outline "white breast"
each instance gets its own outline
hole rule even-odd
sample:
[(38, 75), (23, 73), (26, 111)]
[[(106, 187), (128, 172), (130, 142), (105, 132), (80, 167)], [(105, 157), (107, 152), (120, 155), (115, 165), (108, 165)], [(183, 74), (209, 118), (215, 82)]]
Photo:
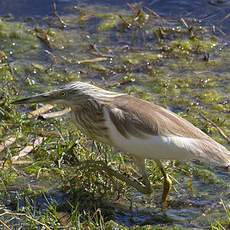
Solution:
[(141, 138), (130, 135), (128, 139), (120, 134), (111, 120), (108, 113), (105, 109), (104, 113), (106, 122), (106, 126), (108, 127), (109, 136), (114, 145), (122, 151), (138, 156), (151, 159), (160, 159), (189, 160), (197, 157), (192, 153), (196, 145), (195, 146), (196, 139), (174, 136), (169, 137), (161, 136), (155, 136), (147, 135), (146, 138)]

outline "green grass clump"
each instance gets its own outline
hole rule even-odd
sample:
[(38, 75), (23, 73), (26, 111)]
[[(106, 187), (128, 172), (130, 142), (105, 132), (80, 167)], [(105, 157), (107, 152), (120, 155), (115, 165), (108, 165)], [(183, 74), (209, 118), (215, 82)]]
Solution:
[[(9, 199), (14, 209), (11, 214), (4, 215), (4, 221), (12, 227), (18, 226), (23, 228), (34, 229), (39, 226), (48, 229), (130, 229), (119, 224), (116, 218), (116, 210), (120, 210), (124, 217), (130, 211), (136, 211), (141, 218), (143, 208), (150, 217), (145, 226), (134, 226), (133, 229), (184, 229), (180, 226), (193, 222), (198, 226), (202, 226), (197, 219), (185, 220), (180, 223), (174, 220), (166, 221), (167, 217), (155, 216), (154, 211), (160, 213), (160, 203), (162, 188), (162, 175), (152, 160), (146, 162), (150, 180), (155, 192), (148, 198), (141, 195), (134, 189), (110, 176), (101, 168), (84, 165), (86, 161), (101, 161), (108, 166), (129, 176), (139, 179), (139, 175), (129, 156), (122, 155), (108, 146), (93, 142), (76, 129), (72, 122), (66, 117), (45, 120), (40, 117), (28, 118), (27, 114), (41, 105), (15, 106), (11, 104), (14, 99), (48, 90), (54, 86), (77, 80), (92, 81), (97, 85), (116, 91), (124, 92), (168, 108), (188, 120), (221, 143), (227, 144), (215, 127), (200, 116), (200, 112), (217, 124), (228, 135), (229, 126), (229, 105), (227, 95), (229, 88), (227, 83), (229, 56), (228, 48), (219, 49), (223, 44), (204, 28), (197, 24), (187, 27), (180, 22), (160, 17), (138, 5), (129, 5), (130, 10), (114, 9), (99, 6), (83, 7), (79, 5), (75, 14), (63, 16), (67, 29), (59, 28), (57, 23), (53, 24), (56, 18), (43, 19), (41, 28), (39, 20), (33, 25), (28, 26), (24, 23), (9, 22), (5, 19), (0, 22), (0, 36), (1, 40), (0, 55), (0, 144), (12, 136), (16, 137), (16, 142), (0, 153), (0, 160), (5, 163), (0, 172), (0, 185), (3, 189), (0, 196), (0, 216), (7, 206)], [(218, 175), (214, 169), (199, 165), (174, 162), (164, 162), (165, 166), (174, 183), (169, 199), (169, 210), (175, 211), (175, 216), (183, 210), (193, 208), (202, 212), (214, 205), (220, 193), (214, 195), (210, 206), (199, 204), (194, 207), (189, 202), (197, 197), (204, 201), (210, 199), (208, 187), (215, 189), (224, 188), (221, 192), (224, 199), (229, 195), (225, 190), (228, 180), (226, 175)], [(38, 136), (44, 138), (42, 143), (15, 164), (12, 160), (25, 146), (33, 146), (33, 142)], [(42, 197), (50, 193), (54, 196), (61, 192), (70, 198), (64, 203), (48, 200), (35, 203)], [(211, 224), (213, 229), (222, 229), (228, 227), (228, 219)], [(192, 194), (188, 187), (192, 177), (193, 173), (194, 190), (204, 189), (201, 198), (198, 193)], [(127, 223), (135, 224), (136, 219), (127, 217)], [(16, 221), (12, 223), (8, 222), (12, 217)], [(56, 107), (52, 111), (63, 109)], [(224, 211), (218, 207), (218, 211)]]

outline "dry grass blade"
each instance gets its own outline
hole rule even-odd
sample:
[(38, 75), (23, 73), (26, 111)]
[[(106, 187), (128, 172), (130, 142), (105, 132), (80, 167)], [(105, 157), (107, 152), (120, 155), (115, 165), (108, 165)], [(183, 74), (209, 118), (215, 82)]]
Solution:
[(66, 212), (58, 212), (56, 213), (58, 217), (58, 220), (62, 226), (67, 228), (69, 224), (71, 219), (70, 215)]
[(215, 127), (222, 137), (229, 143), (230, 143), (230, 139), (218, 125), (204, 115), (202, 114), (200, 114), (200, 116), (214, 127)]
[(167, 22), (166, 18), (164, 18), (155, 12), (154, 10), (147, 7), (144, 7), (144, 9), (148, 11), (149, 15), (153, 17), (154, 18), (155, 18), (159, 19), (162, 23), (166, 23)]
[(26, 218), (34, 222), (39, 225), (43, 226), (45, 229), (50, 230), (52, 229), (46, 224), (41, 222), (36, 219), (35, 219), (32, 217), (26, 214), (22, 213), (15, 213), (7, 211), (5, 212), (0, 214), (0, 217), (6, 215), (10, 215), (16, 217), (21, 216)]
[(12, 157), (12, 161), (18, 160), (19, 158), (24, 157), (30, 153), (34, 148), (42, 144), (42, 143), (44, 139), (44, 137), (40, 137), (36, 138), (33, 144), (34, 145), (29, 145), (22, 149), (17, 156)]
[[(33, 161), (31, 160), (13, 160), (11, 163), (11, 165), (24, 165), (33, 163)], [(2, 160), (1, 162), (0, 160), (0, 169), (4, 168), (4, 163), (6, 162)]]
[(47, 112), (53, 108), (55, 106), (48, 104), (46, 105), (45, 105), (33, 111), (28, 114), (28, 118), (32, 118), (38, 116)]
[(76, 62), (79, 64), (85, 64), (98, 62), (103, 61), (105, 61), (109, 58), (105, 57), (98, 57), (96, 58), (90, 59), (80, 60)]
[(160, 18), (162, 17), (153, 10), (147, 7), (144, 8), (150, 12), (152, 16), (159, 18)]
[(95, 51), (94, 54), (99, 56), (104, 57), (111, 58), (115, 56), (115, 55), (103, 53), (100, 51), (96, 45), (97, 44), (94, 44), (90, 45), (90, 48), (93, 48), (91, 49)]
[(53, 53), (48, 50), (44, 50), (44, 52), (48, 54), (52, 62), (52, 65), (55, 64), (59, 63), (58, 62), (57, 58)]
[(230, 17), (230, 13), (228, 13), (221, 21), (221, 22), (225, 22), (224, 21), (229, 19)]
[(221, 35), (225, 37), (226, 35), (226, 33), (221, 29), (219, 29), (221, 28), (216, 26), (216, 30), (220, 33), (223, 34)]
[(58, 14), (55, 0), (52, 0), (52, 13), (55, 18), (56, 16), (63, 29), (66, 27), (66, 24)]
[(11, 229), (5, 222), (0, 219), (0, 225), (1, 223), (4, 227), (3, 230), (5, 228), (9, 230)]
[(3, 142), (5, 143), (0, 144), (0, 152), (1, 152), (5, 149), (12, 145), (14, 142), (15, 144), (16, 138), (14, 137), (10, 137), (8, 138)]
[(47, 113), (39, 115), (44, 119), (46, 119), (58, 117), (62, 116), (70, 112), (71, 110), (70, 108), (66, 108), (66, 109), (60, 111)]
[(184, 18), (181, 18), (180, 20), (184, 26), (188, 29), (190, 28), (188, 24)]
[(127, 22), (125, 18), (121, 15), (119, 15), (119, 17), (121, 20), (123, 24), (123, 27), (126, 28), (130, 28), (133, 26), (128, 22)]

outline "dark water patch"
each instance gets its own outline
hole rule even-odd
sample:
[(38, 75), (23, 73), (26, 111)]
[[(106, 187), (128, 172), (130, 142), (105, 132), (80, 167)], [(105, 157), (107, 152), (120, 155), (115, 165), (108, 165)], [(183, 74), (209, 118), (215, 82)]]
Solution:
[(137, 225), (142, 226), (147, 225), (166, 224), (171, 224), (173, 223), (173, 219), (170, 216), (163, 213), (158, 210), (150, 209), (152, 210), (144, 210), (134, 211), (126, 210), (124, 211), (117, 209), (115, 211), (115, 216), (114, 220), (119, 223), (128, 227), (137, 226)]
[[(52, 1), (50, 0), (32, 0), (34, 1), (28, 0), (19, 0), (21, 1), (15, 0), (9, 0), (7, 1), (0, 1), (0, 15), (7, 15), (11, 14), (14, 17), (25, 17), (34, 16), (32, 17), (40, 16), (44, 17), (45, 16), (52, 15), (52, 4), (51, 6)], [(65, 7), (71, 4), (75, 1), (70, 0), (70, 1), (61, 0), (59, 1), (55, 1), (56, 3), (57, 8), (58, 12), (62, 14), (63, 13), (65, 12)]]
[[(127, 203), (120, 202), (102, 198), (96, 198), (93, 193), (88, 192), (83, 189), (73, 190), (67, 192), (56, 190), (45, 192), (39, 195), (21, 195), (17, 192), (10, 192), (11, 199), (7, 199), (12, 202), (5, 205), (7, 208), (13, 211), (20, 211), (22, 212), (30, 210), (34, 217), (47, 214), (51, 210), (55, 210), (56, 213), (63, 213), (70, 217), (76, 207), (81, 215), (80, 217), (81, 221), (85, 221), (88, 217), (89, 212), (93, 215), (100, 209), (105, 222), (112, 220), (119, 224), (127, 227), (148, 225), (155, 226), (157, 225), (166, 227), (169, 226), (175, 226), (189, 228), (209, 228), (208, 218), (212, 218), (213, 211), (217, 216), (225, 214), (220, 212), (222, 205), (220, 202), (220, 197), (216, 198), (216, 191), (212, 194), (209, 191), (208, 198), (206, 194), (204, 197), (189, 197), (180, 190), (181, 194), (180, 195), (172, 194), (170, 199), (169, 206), (164, 212), (161, 211), (159, 202), (156, 206), (157, 197), (148, 203), (147, 207), (142, 204), (143, 198), (137, 194), (135, 198), (134, 207), (130, 208), (127, 207)], [(206, 191), (210, 189), (210, 185), (204, 186), (199, 183), (200, 190)], [(202, 216), (208, 216), (204, 223)], [(195, 178), (193, 182), (198, 182)], [(211, 195), (214, 199), (210, 198)], [(15, 225), (18, 222), (14, 222)]]
[[(199, 20), (205, 25), (215, 25), (214, 30), (218, 33), (222, 34), (226, 33), (229, 34), (229, 22), (230, 4), (228, 0), (223, 1), (211, 0), (200, 1), (198, 0), (194, 1), (188, 0), (184, 1), (170, 0), (158, 1), (160, 0), (154, 0), (152, 1), (142, 1), (141, 5), (149, 8), (155, 11), (160, 15), (167, 18), (176, 19), (180, 19), (181, 17), (188, 18), (194, 18)], [(28, 0), (23, 0), (19, 1), (15, 0), (10, 0), (6, 1), (0, 1), (0, 15), (7, 15), (11, 14), (12, 16), (17, 18), (28, 17), (35, 17), (37, 16), (42, 17), (47, 16), (51, 16), (52, 14), (51, 0), (36, 0), (32, 1)], [(108, 1), (102, 0), (94, 2), (90, 1), (56, 0), (57, 10), (61, 15), (65, 15), (74, 12), (73, 8), (79, 5), (85, 4), (88, 5), (99, 4), (103, 6), (107, 6), (124, 8), (128, 9), (127, 3), (131, 4), (140, 2), (135, 0), (127, 1), (122, 1), (118, 0), (114, 1)]]

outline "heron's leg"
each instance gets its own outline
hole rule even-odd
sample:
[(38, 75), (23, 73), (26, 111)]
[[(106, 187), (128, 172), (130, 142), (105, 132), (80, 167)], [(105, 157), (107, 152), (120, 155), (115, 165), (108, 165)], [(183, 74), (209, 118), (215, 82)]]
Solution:
[(144, 158), (136, 157), (137, 156), (133, 157), (135, 165), (138, 167), (138, 170), (142, 177), (143, 184), (145, 185), (145, 190), (146, 190), (145, 194), (148, 194), (152, 193), (152, 188), (150, 182), (148, 178), (148, 175), (146, 171), (145, 164), (145, 160)]
[(172, 181), (171, 180), (165, 171), (163, 166), (161, 162), (159, 161), (161, 160), (155, 160), (156, 163), (163, 175), (164, 179), (163, 189), (162, 200), (162, 209), (165, 210), (163, 209), (167, 208), (167, 200), (168, 194), (170, 190), (172, 185)]

